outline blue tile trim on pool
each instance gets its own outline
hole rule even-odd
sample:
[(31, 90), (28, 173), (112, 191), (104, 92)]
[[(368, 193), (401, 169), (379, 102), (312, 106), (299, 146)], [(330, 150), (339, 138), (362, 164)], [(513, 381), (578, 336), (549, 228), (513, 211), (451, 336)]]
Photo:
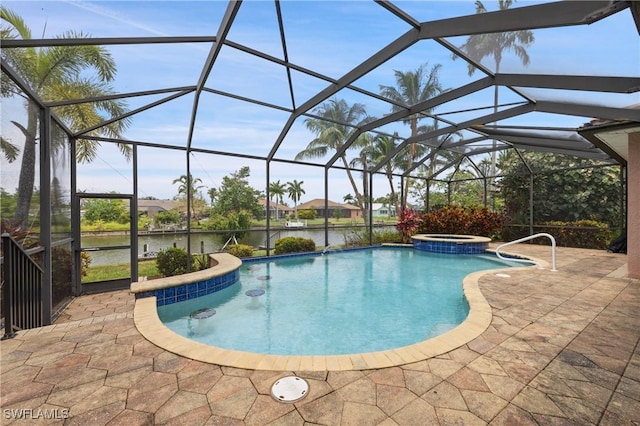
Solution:
[(463, 243), (455, 241), (425, 241), (414, 239), (413, 242), (413, 247), (418, 250), (426, 251), (435, 253), (454, 254), (482, 254), (486, 252), (489, 243), (479, 242), (465, 242)]
[[(376, 246), (370, 246), (346, 248), (338, 248), (334, 249), (332, 248), (325, 253), (317, 252), (292, 253), (288, 254), (264, 256), (247, 258), (242, 258), (242, 263), (249, 263), (260, 262), (266, 260), (273, 260), (290, 258), (297, 257), (329, 255), (333, 253), (357, 251), (377, 249), (383, 248), (387, 248), (390, 246), (378, 245)], [(409, 245), (397, 245), (392, 248), (400, 248), (413, 249), (413, 247)]]
[(157, 306), (162, 306), (182, 301), (199, 297), (222, 290), (236, 283), (239, 279), (239, 270), (235, 269), (227, 274), (201, 281), (185, 284), (178, 286), (155, 290), (136, 294), (136, 299), (154, 296), (157, 298)]

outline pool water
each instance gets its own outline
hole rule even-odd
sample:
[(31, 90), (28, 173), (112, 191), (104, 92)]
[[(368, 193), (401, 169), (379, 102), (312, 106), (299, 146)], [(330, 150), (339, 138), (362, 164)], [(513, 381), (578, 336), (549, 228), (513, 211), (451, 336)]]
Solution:
[(439, 254), (399, 248), (379, 248), (367, 250), (332, 252), (325, 255), (295, 257), (242, 264), (239, 282), (223, 290), (203, 297), (158, 307), (158, 313), (162, 322), (174, 332), (209, 345), (248, 352), (283, 355), (333, 355), (379, 351), (413, 344), (446, 332), (464, 321), (469, 309), (462, 290), (462, 279), (471, 272), (511, 266), (493, 256)]

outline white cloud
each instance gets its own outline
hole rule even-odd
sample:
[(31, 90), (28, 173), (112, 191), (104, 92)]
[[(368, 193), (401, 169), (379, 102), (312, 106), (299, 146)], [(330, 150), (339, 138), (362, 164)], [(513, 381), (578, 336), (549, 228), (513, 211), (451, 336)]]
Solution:
[(111, 7), (105, 7), (103, 3), (80, 1), (69, 1), (66, 3), (89, 12), (94, 15), (114, 21), (127, 27), (137, 29), (147, 34), (151, 34), (157, 36), (169, 36), (166, 32), (161, 31), (143, 21), (131, 18), (130, 15), (127, 15)]

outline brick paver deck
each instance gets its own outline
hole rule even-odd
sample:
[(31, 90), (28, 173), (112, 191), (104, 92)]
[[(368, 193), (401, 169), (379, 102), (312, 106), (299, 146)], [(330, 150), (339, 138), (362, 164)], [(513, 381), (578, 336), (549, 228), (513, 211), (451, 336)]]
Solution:
[[(508, 278), (489, 274), (480, 278), (480, 289), (492, 307), (493, 317), (489, 329), (469, 343), (440, 356), (400, 366), (374, 370), (323, 372), (250, 370), (213, 365), (177, 356), (148, 342), (135, 328), (133, 317), (134, 299), (127, 291), (79, 297), (70, 304), (54, 325), (20, 332), (17, 337), (0, 342), (1, 424), (12, 424), (119, 425), (166, 424), (201, 425), (342, 425), (488, 425), (640, 425), (640, 281), (624, 278), (625, 255), (589, 250), (558, 248), (558, 272), (534, 269), (512, 272)], [(294, 404), (279, 403), (270, 397), (271, 386), (279, 377), (296, 374), (310, 382), (309, 396)], [(519, 245), (508, 251), (549, 259), (550, 247)]]

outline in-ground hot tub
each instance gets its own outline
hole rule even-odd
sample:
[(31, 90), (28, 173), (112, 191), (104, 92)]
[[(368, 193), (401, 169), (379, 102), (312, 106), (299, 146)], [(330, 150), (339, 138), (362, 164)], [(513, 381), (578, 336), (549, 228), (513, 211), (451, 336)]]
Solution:
[(417, 234), (412, 237), (414, 249), (436, 253), (457, 254), (481, 254), (485, 252), (491, 239), (487, 237), (467, 235), (445, 234)]

